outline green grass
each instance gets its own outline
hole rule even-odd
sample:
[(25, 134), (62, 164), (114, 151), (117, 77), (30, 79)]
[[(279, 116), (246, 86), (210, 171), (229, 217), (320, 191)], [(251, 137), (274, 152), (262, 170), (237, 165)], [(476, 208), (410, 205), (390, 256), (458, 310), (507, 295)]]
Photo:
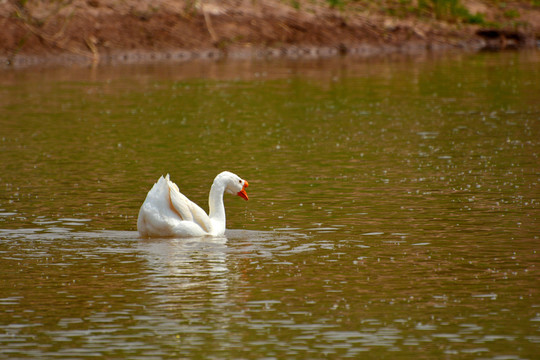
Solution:
[[(380, 1), (372, 0), (323, 0), (329, 7), (342, 9), (349, 5), (356, 5), (366, 9), (377, 9), (387, 15), (399, 17), (405, 17), (412, 14), (421, 17), (428, 17), (440, 20), (457, 23), (480, 24), (485, 24), (486, 22), (483, 14), (473, 14), (463, 5), (462, 0), (420, 0), (416, 1), (408, 0), (384, 0)], [(301, 1), (297, 0), (291, 0), (297, 9)], [(531, 0), (534, 2), (540, 2), (540, 0)]]
[(515, 9), (509, 9), (504, 12), (504, 16), (509, 19), (515, 19), (520, 17), (520, 16), (519, 12)]
[(418, 0), (418, 8), (431, 14), (438, 19), (453, 22), (462, 22), (472, 24), (484, 24), (485, 20), (483, 14), (471, 14), (466, 7), (464, 7), (460, 0)]
[(327, 2), (332, 8), (343, 7), (347, 1), (345, 0), (326, 0)]

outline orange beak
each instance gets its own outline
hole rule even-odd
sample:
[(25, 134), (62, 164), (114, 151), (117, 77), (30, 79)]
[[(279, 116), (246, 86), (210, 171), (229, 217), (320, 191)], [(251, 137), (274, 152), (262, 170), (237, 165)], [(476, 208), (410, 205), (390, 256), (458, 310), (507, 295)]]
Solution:
[(241, 191), (236, 194), (241, 197), (247, 201), (249, 199), (247, 194), (245, 190), (249, 185), (247, 181), (244, 181), (244, 183), (243, 187)]

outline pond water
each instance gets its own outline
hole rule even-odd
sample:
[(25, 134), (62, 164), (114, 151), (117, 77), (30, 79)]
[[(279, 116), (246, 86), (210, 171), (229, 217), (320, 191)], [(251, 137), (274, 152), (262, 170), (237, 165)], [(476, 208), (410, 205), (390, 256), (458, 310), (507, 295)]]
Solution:
[[(0, 73), (0, 358), (118, 358), (141, 359), (178, 358), (209, 359), (360, 358), (535, 359), (540, 352), (540, 262), (539, 251), (540, 53), (466, 54), (436, 58), (359, 61), (352, 58), (289, 61), (205, 62), (69, 69), (13, 70)], [(206, 209), (208, 191), (215, 174), (228, 169), (248, 180), (250, 201), (226, 196), (228, 230), (224, 238), (140, 240), (136, 231), (137, 214), (147, 192), (162, 174), (169, 173), (185, 195)]]

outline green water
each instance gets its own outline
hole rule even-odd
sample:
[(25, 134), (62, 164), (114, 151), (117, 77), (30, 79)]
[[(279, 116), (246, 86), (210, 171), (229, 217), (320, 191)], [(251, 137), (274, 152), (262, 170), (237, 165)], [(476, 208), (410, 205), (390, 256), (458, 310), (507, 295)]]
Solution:
[[(446, 58), (361, 62), (352, 58), (313, 61), (233, 62), (204, 62), (145, 66), (4, 71), (0, 77), (0, 359), (25, 358), (233, 359), (238, 358), (535, 359), (540, 352), (539, 162), (540, 140), (540, 53), (453, 55)], [(183, 193), (206, 209), (209, 187), (216, 173), (229, 169), (249, 181), (249, 200), (226, 196), (228, 236), (216, 239), (139, 239), (136, 232), (137, 211), (158, 176), (169, 173)]]

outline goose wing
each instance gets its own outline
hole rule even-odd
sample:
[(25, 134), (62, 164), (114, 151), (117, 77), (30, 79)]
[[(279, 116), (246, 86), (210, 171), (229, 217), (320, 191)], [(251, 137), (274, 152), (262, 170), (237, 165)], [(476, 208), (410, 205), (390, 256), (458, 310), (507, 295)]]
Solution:
[(205, 232), (210, 232), (210, 220), (205, 211), (180, 192), (177, 185), (169, 179), (169, 174), (164, 178), (166, 179), (169, 191), (169, 199), (171, 210), (178, 214), (182, 220), (194, 222), (202, 228)]

